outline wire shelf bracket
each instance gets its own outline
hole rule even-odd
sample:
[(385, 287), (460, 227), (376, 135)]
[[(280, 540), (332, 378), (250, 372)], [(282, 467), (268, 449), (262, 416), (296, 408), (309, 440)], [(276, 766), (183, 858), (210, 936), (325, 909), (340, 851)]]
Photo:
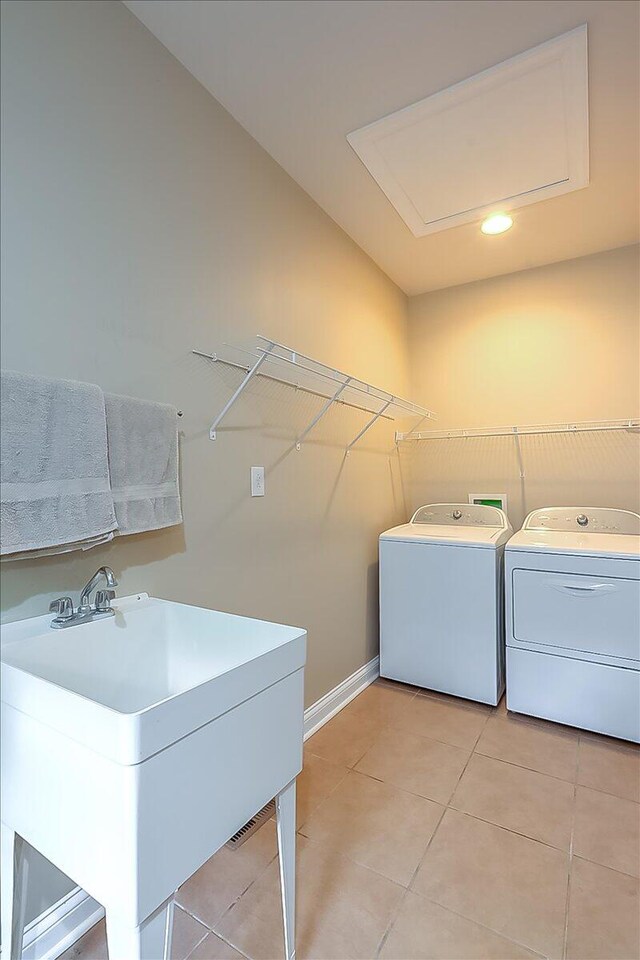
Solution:
[(393, 398), (386, 401), (379, 411), (376, 412), (352, 441), (346, 446), (346, 455), (349, 456), (352, 449), (355, 445), (378, 420), (382, 417), (393, 402)]
[(243, 363), (215, 354), (193, 349), (192, 353), (212, 362), (218, 362), (243, 371), (245, 375), (242, 381), (211, 423), (209, 434), (211, 440), (216, 440), (218, 427), (252, 380), (258, 377), (284, 384), (325, 400), (320, 410), (296, 439), (295, 446), (299, 451), (304, 440), (335, 403), (339, 403), (369, 414), (370, 419), (346, 448), (346, 455), (379, 419), (391, 420), (411, 416), (418, 417), (418, 426), (426, 419), (435, 419), (435, 414), (431, 411), (327, 365), (278, 342), (258, 335), (253, 351), (234, 346), (230, 348), (247, 356), (251, 360)]
[(318, 413), (298, 438), (295, 445), (298, 452), (301, 448), (301, 444), (304, 439), (327, 412), (348, 386), (351, 378), (347, 378), (345, 382), (341, 384), (332, 396), (328, 398), (326, 402)]
[(217, 432), (217, 428), (220, 423), (249, 383), (258, 372), (260, 368), (267, 359), (268, 353), (263, 353), (256, 361), (253, 365), (247, 372), (245, 377), (241, 383), (211, 424), (209, 432), (209, 436), (211, 440), (216, 440)]

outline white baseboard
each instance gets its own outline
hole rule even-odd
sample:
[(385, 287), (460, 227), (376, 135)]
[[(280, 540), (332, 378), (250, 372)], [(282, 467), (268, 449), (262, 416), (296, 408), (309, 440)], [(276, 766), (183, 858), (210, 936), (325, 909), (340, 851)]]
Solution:
[[(78, 886), (69, 893), (28, 925), (25, 929), (22, 960), (55, 960), (104, 916), (104, 909)], [(308, 708), (304, 714), (304, 736), (305, 740), (318, 730), (379, 676), (379, 657), (375, 657), (344, 680)]]
[(344, 680), (308, 708), (304, 714), (304, 736), (305, 740), (318, 730), (379, 676), (379, 657), (375, 657)]
[(24, 934), (22, 960), (55, 960), (67, 949), (71, 946), (104, 915), (104, 908), (79, 887), (75, 887), (64, 897), (28, 925)]

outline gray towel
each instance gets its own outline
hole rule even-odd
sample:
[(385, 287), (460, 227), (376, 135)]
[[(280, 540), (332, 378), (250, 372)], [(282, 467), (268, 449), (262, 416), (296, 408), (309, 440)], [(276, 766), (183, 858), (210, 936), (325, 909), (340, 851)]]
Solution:
[(119, 531), (123, 535), (161, 528), (181, 523), (182, 518), (178, 479), (178, 447), (177, 410), (173, 406), (105, 393), (109, 461), (112, 491)]
[(99, 387), (89, 384), (3, 371), (1, 377), (0, 414), (0, 519), (1, 535), (0, 552), (3, 556), (27, 551), (62, 552), (108, 539), (117, 526), (109, 479), (104, 396)]
[(26, 560), (63, 554), (80, 550), (87, 551), (97, 546), (108, 542), (112, 540), (114, 536), (114, 530), (101, 536), (85, 540), (75, 541), (68, 544), (60, 545), (37, 549), (5, 554), (0, 556), (0, 563), (10, 562), (16, 560)]

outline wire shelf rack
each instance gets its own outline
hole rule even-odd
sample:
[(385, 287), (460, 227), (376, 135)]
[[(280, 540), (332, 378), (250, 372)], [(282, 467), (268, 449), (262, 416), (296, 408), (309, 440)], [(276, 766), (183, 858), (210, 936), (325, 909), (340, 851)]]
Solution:
[[(209, 433), (210, 439), (215, 441), (220, 424), (254, 377), (260, 377), (283, 384), (324, 399), (324, 403), (319, 411), (296, 439), (296, 449), (301, 449), (302, 443), (332, 406), (337, 403), (368, 413), (370, 418), (346, 448), (347, 454), (379, 419), (392, 420), (409, 417), (418, 417), (418, 427), (423, 421), (436, 419), (435, 414), (430, 410), (326, 364), (274, 340), (258, 335), (252, 350), (225, 344), (225, 355), (194, 350), (194, 354), (215, 363), (220, 363), (243, 370), (245, 377), (212, 422)], [(241, 361), (228, 356), (227, 352), (245, 357)]]
[(534, 424), (518, 426), (507, 426), (472, 428), (459, 428), (447, 430), (425, 431), (396, 432), (396, 441), (408, 441), (509, 436), (522, 436), (527, 435), (590, 432), (613, 430), (636, 430), (640, 428), (640, 418), (625, 418), (615, 420), (551, 423), (545, 424)]
[(491, 427), (428, 431), (396, 432), (396, 442), (407, 441), (441, 440), (454, 439), (470, 439), (488, 437), (513, 437), (518, 463), (520, 479), (525, 479), (525, 472), (520, 437), (530, 435), (544, 435), (607, 431), (637, 431), (640, 427), (640, 418), (626, 418), (615, 420), (569, 422)]

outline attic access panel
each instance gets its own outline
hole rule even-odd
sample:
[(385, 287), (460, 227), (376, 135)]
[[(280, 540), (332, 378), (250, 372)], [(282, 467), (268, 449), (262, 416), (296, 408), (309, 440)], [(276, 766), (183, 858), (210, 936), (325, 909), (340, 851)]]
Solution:
[(347, 140), (416, 237), (479, 219), (496, 210), (509, 210), (582, 188), (589, 183), (588, 130), (587, 28), (585, 24), (347, 135)]

